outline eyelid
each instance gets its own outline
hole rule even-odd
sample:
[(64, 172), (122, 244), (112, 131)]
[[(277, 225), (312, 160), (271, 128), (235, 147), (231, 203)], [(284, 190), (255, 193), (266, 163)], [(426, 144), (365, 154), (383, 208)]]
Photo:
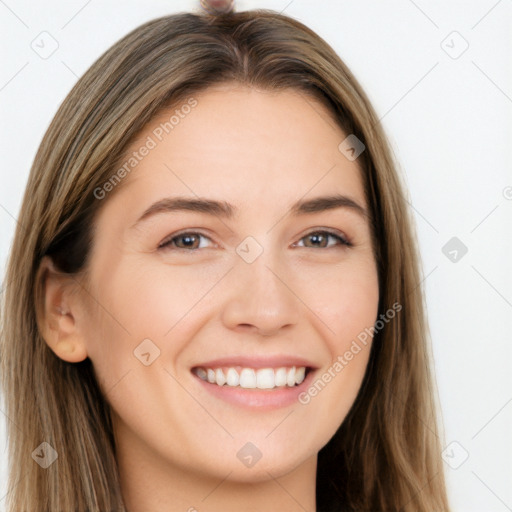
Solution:
[[(321, 233), (329, 235), (339, 239), (339, 243), (329, 247), (321, 247), (317, 249), (325, 249), (342, 246), (349, 247), (353, 246), (351, 240), (342, 231), (332, 228), (326, 228), (316, 227), (308, 231), (299, 238), (298, 241), (293, 244), (294, 246), (308, 236), (317, 233)], [(198, 235), (209, 240), (214, 243), (211, 237), (206, 234), (199, 229), (188, 228), (167, 236), (158, 246), (158, 249), (165, 249), (174, 239), (186, 234), (194, 235)], [(194, 252), (199, 249), (189, 249), (177, 247), (173, 249), (188, 252)], [(315, 249), (314, 247), (306, 247), (304, 248)]]
[[(330, 235), (336, 238), (339, 238), (340, 245), (349, 247), (353, 245), (350, 239), (346, 236), (344, 232), (333, 228), (314, 228), (300, 237), (299, 240), (300, 241), (304, 238), (312, 234), (321, 233), (325, 234)], [(327, 248), (322, 248), (325, 249)]]
[[(169, 235), (163, 239), (163, 241), (158, 245), (158, 249), (165, 249), (167, 245), (171, 243), (174, 239), (185, 234), (198, 235), (209, 240), (213, 242), (212, 238), (200, 230), (197, 230), (193, 228), (188, 228)], [(192, 252), (198, 249), (191, 249), (193, 250), (178, 248), (174, 248), (177, 250), (182, 250)]]

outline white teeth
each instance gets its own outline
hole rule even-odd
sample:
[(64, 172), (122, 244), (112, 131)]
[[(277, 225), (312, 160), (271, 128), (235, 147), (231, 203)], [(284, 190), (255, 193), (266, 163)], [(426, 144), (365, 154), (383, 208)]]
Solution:
[(233, 368), (229, 368), (227, 372), (227, 384), (230, 386), (238, 386), (240, 381), (240, 378), (238, 372)]
[(279, 368), (275, 373), (275, 386), (277, 387), (281, 387), (286, 385), (287, 381), (287, 369), (285, 368)]
[(274, 383), (275, 381), (274, 374), (274, 370), (270, 368), (266, 369), (260, 369), (256, 371), (257, 387), (260, 389), (271, 389), (275, 387)]
[(291, 387), (295, 385), (295, 367), (293, 367), (288, 371), (287, 376), (287, 385)]
[(249, 369), (245, 368), (241, 371), (240, 377), (240, 381), (239, 383), (240, 387), (249, 389), (256, 388), (256, 375), (253, 369)]
[(226, 379), (222, 370), (220, 368), (215, 371), (216, 381), (217, 385), (221, 386), (225, 384), (226, 383)]
[(305, 375), (305, 367), (300, 367), (296, 369), (295, 376), (295, 382), (296, 384), (300, 384), (304, 381)]
[(236, 367), (217, 368), (215, 369), (199, 367), (193, 370), (199, 378), (212, 384), (216, 384), (220, 386), (237, 387), (248, 389), (273, 389), (279, 387), (293, 387), (302, 383), (305, 379), (306, 367), (290, 367), (292, 368), (281, 367), (276, 369), (270, 368), (256, 369)]

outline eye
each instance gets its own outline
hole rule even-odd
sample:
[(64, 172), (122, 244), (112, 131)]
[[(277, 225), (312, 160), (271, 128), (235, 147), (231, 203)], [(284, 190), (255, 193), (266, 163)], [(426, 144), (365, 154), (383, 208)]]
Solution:
[[(311, 232), (300, 239), (302, 240), (309, 240), (314, 244), (309, 246), (305, 245), (304, 247), (309, 248), (329, 248), (336, 245), (341, 246), (351, 246), (352, 244), (341, 235), (326, 230), (317, 231)], [(329, 246), (329, 239), (333, 239), (339, 243), (330, 244)]]
[(165, 239), (158, 247), (160, 249), (170, 249), (174, 248), (181, 249), (190, 249), (191, 251), (203, 248), (205, 247), (199, 243), (199, 247), (197, 242), (201, 239), (212, 240), (201, 233), (195, 232), (184, 232), (173, 236), (173, 237)]
[[(198, 232), (182, 232), (164, 240), (158, 247), (160, 249), (181, 249), (193, 251), (206, 248), (205, 244), (201, 244), (201, 239), (212, 241), (209, 237)], [(329, 248), (335, 246), (351, 246), (352, 244), (341, 235), (325, 230), (311, 232), (300, 239), (300, 241), (305, 240), (311, 241), (313, 245), (303, 245), (307, 248)], [(336, 242), (329, 245), (329, 239)]]

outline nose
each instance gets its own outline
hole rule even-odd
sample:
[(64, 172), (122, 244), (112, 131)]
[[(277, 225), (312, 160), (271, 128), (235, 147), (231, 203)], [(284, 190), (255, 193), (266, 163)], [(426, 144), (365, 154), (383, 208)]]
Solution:
[(301, 302), (293, 291), (293, 278), (291, 272), (286, 271), (265, 257), (265, 252), (251, 264), (239, 260), (230, 277), (230, 282), (226, 284), (229, 290), (223, 306), (222, 321), (227, 328), (243, 333), (255, 333), (266, 337), (278, 334), (283, 329), (289, 329), (298, 322), (301, 314)]

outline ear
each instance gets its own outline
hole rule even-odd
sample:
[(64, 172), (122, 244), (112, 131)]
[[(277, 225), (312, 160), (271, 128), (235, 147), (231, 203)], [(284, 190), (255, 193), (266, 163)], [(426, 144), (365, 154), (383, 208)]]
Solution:
[(87, 356), (85, 340), (78, 327), (79, 323), (77, 321), (82, 311), (79, 294), (77, 292), (78, 283), (73, 277), (58, 270), (50, 258), (46, 255), (41, 261), (36, 278), (41, 290), (38, 300), (41, 301), (38, 318), (38, 323), (41, 334), (48, 346), (60, 358), (71, 363), (83, 361)]

